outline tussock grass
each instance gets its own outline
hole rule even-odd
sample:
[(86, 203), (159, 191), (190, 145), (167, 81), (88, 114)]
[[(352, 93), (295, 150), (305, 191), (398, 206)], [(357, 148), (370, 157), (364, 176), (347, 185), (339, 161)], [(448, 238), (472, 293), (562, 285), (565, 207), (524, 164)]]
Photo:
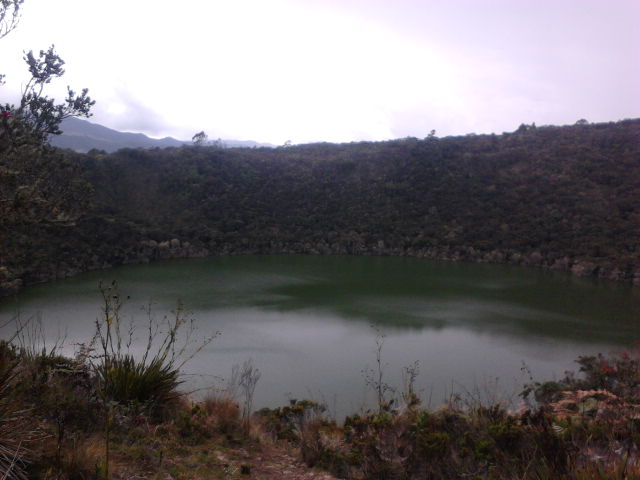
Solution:
[(108, 398), (122, 404), (155, 412), (168, 407), (181, 395), (176, 391), (180, 383), (178, 370), (164, 363), (159, 359), (155, 359), (147, 364), (137, 360), (131, 355), (125, 355), (107, 362), (98, 369), (99, 379), (105, 387), (104, 392)]

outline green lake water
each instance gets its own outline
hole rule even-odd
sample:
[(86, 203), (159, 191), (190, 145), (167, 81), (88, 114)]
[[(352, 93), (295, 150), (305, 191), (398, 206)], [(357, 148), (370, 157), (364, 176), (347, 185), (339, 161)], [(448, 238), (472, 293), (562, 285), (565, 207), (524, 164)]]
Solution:
[[(142, 308), (151, 302), (159, 320), (181, 301), (197, 320), (197, 336), (204, 337), (218, 331), (222, 334), (185, 366), (184, 388), (222, 387), (234, 366), (251, 358), (262, 374), (255, 393), (255, 407), (284, 405), (291, 398), (310, 398), (325, 402), (337, 417), (371, 406), (374, 399), (365, 379), (367, 369), (376, 368), (376, 331), (385, 335), (382, 351), (384, 381), (391, 386), (402, 388), (403, 368), (418, 362), (420, 373), (416, 383), (425, 404), (436, 407), (452, 394), (509, 402), (531, 375), (537, 380), (559, 379), (566, 370), (576, 370), (574, 361), (579, 355), (618, 352), (640, 341), (640, 288), (518, 267), (431, 261), (407, 258), (327, 256), (238, 256), (161, 262), (92, 272), (52, 284), (30, 287), (15, 298), (0, 301), (0, 326), (10, 322), (19, 312), (20, 318), (40, 318), (49, 339), (65, 338), (65, 351), (72, 354), (75, 344), (91, 340), (102, 303), (97, 283), (118, 280), (120, 293), (127, 298), (122, 314), (126, 320), (142, 326), (147, 318)], [(133, 349), (147, 337), (141, 326), (135, 331)], [(11, 324), (2, 331), (5, 338), (11, 330)]]

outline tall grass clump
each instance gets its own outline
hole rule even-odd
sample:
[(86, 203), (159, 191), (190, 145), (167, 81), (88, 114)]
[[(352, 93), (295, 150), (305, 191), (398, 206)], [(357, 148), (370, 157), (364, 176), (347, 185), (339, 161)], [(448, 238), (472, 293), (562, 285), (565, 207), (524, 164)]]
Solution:
[(112, 359), (99, 370), (100, 380), (104, 388), (104, 394), (109, 398), (121, 404), (134, 407), (142, 407), (152, 412), (156, 412), (162, 408), (166, 408), (178, 395), (176, 390), (181, 382), (178, 378), (179, 370), (163, 362), (162, 358), (154, 359), (147, 363), (136, 360), (130, 353), (120, 357)]
[(99, 351), (94, 357), (94, 367), (99, 379), (101, 395), (108, 401), (156, 415), (160, 415), (167, 410), (180, 395), (177, 389), (182, 382), (179, 377), (183, 366), (214, 339), (216, 335), (207, 337), (194, 347), (193, 336), (195, 329), (194, 321), (179, 302), (171, 317), (166, 315), (160, 322), (155, 319), (150, 304), (145, 310), (147, 315), (146, 336), (146, 343), (138, 357), (131, 352), (135, 327), (130, 323), (125, 331), (121, 313), (122, 298), (117, 289), (117, 285), (114, 281), (110, 286), (101, 285), (102, 301), (102, 316), (96, 322), (96, 333), (95, 342)]
[(30, 416), (30, 412), (22, 404), (19, 397), (15, 393), (16, 383), (19, 370), (19, 361), (13, 347), (5, 341), (0, 341), (0, 479), (5, 480), (27, 480), (25, 468), (30, 452), (28, 445), (36, 436), (37, 430)]
[(8, 342), (19, 351), (19, 356), (25, 361), (38, 363), (44, 366), (54, 364), (62, 359), (61, 351), (65, 340), (65, 336), (60, 334), (53, 340), (48, 339), (45, 333), (41, 314), (38, 313), (25, 319), (18, 311), (9, 323), (14, 323), (14, 332)]

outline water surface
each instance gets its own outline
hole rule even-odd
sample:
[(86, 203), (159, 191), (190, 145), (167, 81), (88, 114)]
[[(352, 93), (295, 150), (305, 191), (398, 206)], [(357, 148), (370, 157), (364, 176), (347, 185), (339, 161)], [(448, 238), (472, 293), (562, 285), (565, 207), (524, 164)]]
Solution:
[[(407, 258), (326, 256), (240, 256), (161, 262), (88, 273), (64, 281), (29, 288), (15, 298), (0, 302), (0, 326), (19, 313), (22, 319), (40, 316), (48, 338), (65, 337), (66, 352), (72, 352), (75, 343), (90, 341), (102, 305), (97, 283), (117, 280), (121, 294), (128, 297), (122, 317), (142, 325), (146, 317), (141, 307), (151, 304), (157, 319), (171, 312), (179, 299), (197, 321), (200, 338), (218, 331), (222, 334), (186, 365), (185, 389), (211, 385), (221, 387), (234, 366), (250, 358), (263, 374), (256, 391), (256, 407), (283, 405), (290, 398), (311, 398), (325, 402), (338, 417), (365, 408), (373, 399), (365, 379), (367, 369), (376, 369), (376, 334), (385, 334), (382, 352), (385, 383), (401, 389), (403, 367), (419, 362), (418, 387), (425, 403), (435, 407), (454, 392), (508, 400), (528, 381), (529, 371), (536, 380), (559, 379), (579, 355), (614, 352), (629, 347), (640, 338), (640, 293), (632, 287), (544, 271), (505, 266), (441, 262)], [(146, 334), (140, 327), (133, 336), (141, 342)], [(5, 338), (11, 327), (4, 328)]]

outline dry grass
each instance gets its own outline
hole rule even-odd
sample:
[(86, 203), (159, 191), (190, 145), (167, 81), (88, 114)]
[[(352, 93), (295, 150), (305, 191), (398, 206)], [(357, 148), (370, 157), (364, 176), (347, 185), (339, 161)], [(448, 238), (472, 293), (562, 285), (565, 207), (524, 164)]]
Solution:
[(43, 436), (32, 416), (31, 412), (16, 393), (16, 389), (19, 378), (21, 364), (14, 350), (4, 342), (0, 342), (0, 479), (5, 480), (22, 480), (27, 478), (25, 467), (31, 455), (31, 443)]

